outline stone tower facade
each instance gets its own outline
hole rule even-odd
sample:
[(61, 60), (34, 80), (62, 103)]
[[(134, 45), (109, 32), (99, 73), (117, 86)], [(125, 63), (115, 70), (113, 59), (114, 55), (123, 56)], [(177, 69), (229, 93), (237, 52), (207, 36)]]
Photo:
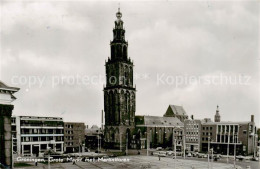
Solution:
[(128, 43), (125, 39), (125, 31), (123, 26), (123, 22), (121, 19), (122, 15), (119, 9), (116, 15), (117, 19), (115, 22), (115, 27), (113, 30), (113, 39), (110, 43), (111, 51), (111, 56), (105, 64), (106, 70), (106, 85), (104, 88), (104, 100), (105, 122), (105, 143), (109, 148), (113, 148), (122, 149), (126, 148), (126, 143), (129, 147), (131, 141), (131, 137), (135, 126), (135, 110), (136, 90), (133, 84), (133, 63), (128, 56)]
[(221, 121), (221, 117), (219, 113), (219, 106), (217, 104), (217, 108), (214, 120), (216, 122), (220, 122)]

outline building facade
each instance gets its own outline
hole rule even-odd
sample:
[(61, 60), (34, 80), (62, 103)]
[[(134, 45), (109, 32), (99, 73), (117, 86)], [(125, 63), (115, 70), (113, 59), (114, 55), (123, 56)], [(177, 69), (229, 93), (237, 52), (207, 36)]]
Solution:
[(184, 120), (184, 126), (185, 138), (186, 150), (193, 152), (197, 152), (200, 151), (200, 147), (201, 127), (201, 120), (194, 119), (188, 119)]
[(238, 122), (224, 122), (226, 121), (218, 122), (206, 122), (202, 123), (201, 138), (201, 151), (206, 152), (208, 151), (208, 144), (210, 144), (210, 148), (214, 148), (214, 152), (224, 154), (228, 154), (232, 155), (236, 150), (236, 154), (247, 155), (253, 155), (254, 152), (256, 148), (255, 139), (256, 128), (253, 119), (250, 120), (252, 121)]
[(121, 19), (122, 15), (120, 9), (116, 14), (117, 19), (115, 22), (115, 27), (113, 30), (113, 39), (110, 43), (111, 52), (111, 56), (105, 64), (106, 70), (106, 85), (104, 88), (104, 100), (105, 122), (105, 143), (107, 147), (112, 148), (119, 148), (120, 144), (120, 138), (124, 144), (128, 144), (129, 147), (131, 140), (131, 136), (134, 130), (135, 126), (135, 94), (136, 90), (133, 84), (133, 64), (132, 60), (128, 57), (128, 43), (125, 39), (125, 31), (123, 26), (123, 22)]
[(12, 104), (12, 102), (16, 99), (13, 94), (18, 91), (19, 91), (19, 88), (12, 87), (8, 86), (2, 82), (0, 80), (0, 163), (6, 166), (9, 166), (9, 168), (12, 164), (12, 144), (11, 125), (11, 121), (12, 111), (14, 107)]
[(68, 122), (64, 122), (64, 151), (68, 153), (77, 152), (81, 151), (84, 149), (85, 145), (85, 125), (84, 123)]
[(104, 142), (103, 141), (103, 133), (102, 129), (95, 125), (94, 125), (90, 128), (87, 127), (85, 131), (85, 144), (88, 149), (95, 149), (95, 150), (102, 146)]
[(174, 144), (176, 144), (176, 150), (178, 151), (182, 151), (184, 147), (184, 131), (183, 127), (184, 127), (183, 123), (177, 118), (175, 117), (171, 117), (149, 116), (136, 116), (135, 120), (136, 122), (136, 126), (135, 131), (134, 138), (132, 141), (132, 148), (142, 149), (147, 148), (153, 148), (160, 147), (173, 149), (174, 148)]
[(16, 147), (14, 147), (18, 155), (25, 156), (35, 156), (37, 157), (40, 153), (44, 153), (46, 151), (50, 148), (56, 152), (63, 153), (64, 141), (64, 134), (63, 119), (59, 117), (47, 117), (27, 116), (13, 116), (12, 119), (12, 124), (13, 132), (16, 142)]

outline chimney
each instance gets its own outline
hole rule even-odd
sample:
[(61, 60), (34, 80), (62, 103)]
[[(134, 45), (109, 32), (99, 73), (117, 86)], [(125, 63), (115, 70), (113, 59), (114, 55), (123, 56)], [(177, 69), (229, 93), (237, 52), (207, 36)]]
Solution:
[(254, 122), (254, 115), (251, 115), (251, 122)]

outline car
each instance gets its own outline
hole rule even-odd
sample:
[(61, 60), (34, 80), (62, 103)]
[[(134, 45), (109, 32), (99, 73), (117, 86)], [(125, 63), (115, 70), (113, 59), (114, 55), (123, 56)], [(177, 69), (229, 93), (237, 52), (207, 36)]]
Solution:
[(192, 157), (192, 155), (193, 154), (189, 153), (188, 152), (187, 157)]
[(237, 160), (242, 161), (245, 157), (240, 155), (235, 157), (237, 158), (235, 159), (239, 159)]
[(199, 153), (197, 155), (198, 158), (203, 158), (203, 154)]
[(254, 161), (258, 161), (259, 159), (256, 157), (254, 157), (250, 160)]
[(197, 152), (193, 152), (192, 155), (193, 157), (197, 157), (199, 153)]
[(207, 158), (208, 156), (209, 155), (205, 154), (204, 153), (203, 158)]
[(168, 151), (165, 153), (169, 156), (173, 155), (175, 153), (172, 151)]
[(162, 157), (166, 157), (167, 155), (165, 151), (160, 151), (158, 154), (158, 156)]
[(156, 150), (162, 150), (162, 147), (157, 147)]

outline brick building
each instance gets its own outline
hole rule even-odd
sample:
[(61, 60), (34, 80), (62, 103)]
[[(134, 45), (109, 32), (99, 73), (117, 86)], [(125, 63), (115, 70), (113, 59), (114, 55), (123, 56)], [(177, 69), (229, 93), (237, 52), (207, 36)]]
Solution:
[(70, 122), (64, 122), (64, 151), (68, 153), (77, 152), (81, 151), (84, 149), (85, 145), (85, 125), (84, 123)]

